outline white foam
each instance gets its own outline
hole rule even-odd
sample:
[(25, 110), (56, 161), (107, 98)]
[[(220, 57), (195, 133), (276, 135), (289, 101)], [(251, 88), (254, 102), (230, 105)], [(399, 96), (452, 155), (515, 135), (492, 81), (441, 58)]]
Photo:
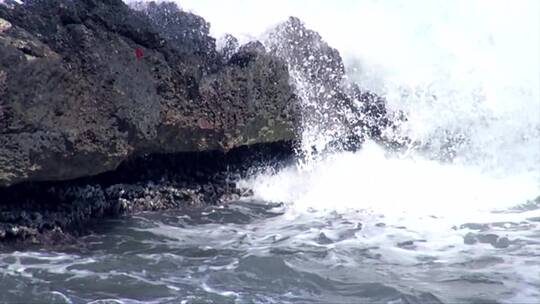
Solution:
[(539, 194), (540, 187), (533, 177), (526, 175), (499, 177), (490, 175), (477, 168), (463, 166), (452, 164), (443, 164), (418, 157), (409, 157), (402, 159), (386, 156), (384, 151), (373, 143), (368, 143), (360, 152), (331, 155), (307, 169), (290, 167), (274, 175), (261, 175), (245, 182), (244, 186), (252, 187), (258, 199), (277, 202), (294, 202), (296, 207), (306, 209), (311, 208), (337, 210), (356, 209), (373, 210), (386, 215), (393, 214), (413, 214), (418, 216), (461, 217), (479, 216), (478, 212), (501, 210), (523, 203)]

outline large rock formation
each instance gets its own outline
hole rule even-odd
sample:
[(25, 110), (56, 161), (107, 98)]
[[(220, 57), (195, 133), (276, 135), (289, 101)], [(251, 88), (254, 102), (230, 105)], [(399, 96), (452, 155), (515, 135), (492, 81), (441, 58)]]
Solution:
[(112, 170), (129, 157), (146, 154), (230, 149), (239, 146), (260, 143), (293, 140), (296, 134), (297, 122), (287, 66), (283, 61), (267, 53), (262, 45), (254, 43), (243, 47), (227, 60), (216, 52), (214, 39), (208, 35), (208, 24), (200, 17), (181, 11), (173, 4), (147, 4), (137, 10), (129, 8), (120, 0), (28, 0), (21, 4), (9, 0), (0, 5), (0, 186), (7, 186), (23, 181), (64, 180), (93, 175)]
[(295, 142), (311, 143), (306, 134), (325, 138), (323, 149), (330, 147), (357, 149), (367, 136), (383, 143), (391, 143), (383, 132), (394, 126), (381, 98), (346, 81), (345, 69), (339, 53), (294, 17), (271, 31), (264, 45), (256, 40), (240, 47), (235, 37), (227, 36), (217, 52), (215, 40), (208, 35), (209, 26), (201, 17), (181, 11), (172, 3), (143, 3), (128, 7), (120, 0), (32, 0), (20, 1), (0, 0), (0, 241), (49, 244), (59, 242), (85, 228), (91, 219), (140, 211), (222, 203), (242, 195), (235, 185), (235, 178), (249, 172), (251, 165), (284, 163), (292, 158)]

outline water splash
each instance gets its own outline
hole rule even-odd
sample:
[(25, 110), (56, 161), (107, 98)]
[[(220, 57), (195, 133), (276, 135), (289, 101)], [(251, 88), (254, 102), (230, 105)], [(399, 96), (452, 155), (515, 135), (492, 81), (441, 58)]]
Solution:
[[(290, 15), (298, 16), (311, 28), (319, 32), (325, 41), (338, 49), (344, 58), (348, 78), (361, 86), (383, 95), (393, 111), (404, 111), (408, 119), (400, 126), (399, 135), (411, 138), (413, 143), (407, 155), (437, 161), (429, 163), (435, 168), (447, 168), (438, 162), (448, 163), (450, 167), (473, 169), (488, 178), (506, 178), (524, 180), (533, 190), (520, 192), (509, 204), (521, 202), (523, 193), (540, 195), (540, 59), (538, 55), (540, 51), (540, 4), (536, 1), (523, 1), (519, 3), (508, 1), (433, 1), (429, 3), (422, 1), (341, 1), (331, 4), (324, 1), (312, 1), (308, 7), (299, 1), (249, 3), (244, 1), (229, 2), (218, 10), (207, 1), (188, 1), (180, 3), (187, 9), (192, 9), (206, 17), (212, 24), (211, 31), (216, 36), (227, 32), (246, 39), (257, 37)], [(306, 147), (318, 144), (322, 137), (313, 132), (302, 144)], [(239, 11), (246, 13), (233, 22), (226, 16)], [(454, 174), (455, 184), (469, 176), (465, 169), (462, 176)], [(309, 97), (313, 89), (300, 87), (300, 91)], [(431, 171), (432, 176), (449, 174), (444, 170), (440, 172)], [(400, 186), (386, 182), (384, 186), (390, 189)], [(455, 189), (466, 194), (471, 188)], [(388, 162), (400, 162), (399, 158), (390, 158)], [(347, 179), (334, 176), (345, 184)], [(319, 166), (334, 164), (326, 161)], [(251, 24), (247, 30), (244, 24)]]

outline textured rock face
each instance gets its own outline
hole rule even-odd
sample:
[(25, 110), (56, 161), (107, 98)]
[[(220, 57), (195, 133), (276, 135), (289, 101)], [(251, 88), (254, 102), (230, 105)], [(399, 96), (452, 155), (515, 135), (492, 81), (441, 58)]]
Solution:
[(276, 143), (245, 146), (233, 149), (225, 153), (217, 151), (194, 152), (171, 154), (155, 154), (123, 162), (116, 170), (98, 175), (69, 181), (21, 183), (10, 187), (0, 188), (0, 251), (3, 244), (10, 246), (35, 244), (46, 245), (59, 245), (72, 242), (74, 236), (87, 233), (92, 220), (107, 217), (115, 217), (145, 211), (153, 211), (174, 209), (183, 210), (230, 202), (252, 194), (251, 190), (237, 187), (237, 179), (247, 177), (253, 167), (263, 167), (267, 165), (282, 166), (289, 164), (293, 155), (291, 143)]
[[(396, 139), (388, 137), (384, 132), (396, 127), (392, 114), (387, 112), (385, 100), (369, 91), (363, 91), (355, 84), (347, 80), (344, 63), (338, 51), (327, 44), (318, 33), (307, 28), (298, 18), (290, 17), (287, 21), (279, 25), (272, 31), (268, 35), (265, 42), (271, 53), (287, 62), (294, 83), (299, 94), (302, 119), (302, 126), (307, 136), (312, 136), (318, 138), (325, 137), (335, 142), (326, 142), (327, 145), (336, 144), (338, 149), (357, 149), (366, 137), (388, 146), (397, 145)], [(308, 142), (314, 138), (307, 138)]]
[(287, 64), (267, 52), (261, 44), (252, 43), (225, 57), (215, 51), (215, 40), (208, 35), (208, 24), (200, 17), (181, 11), (173, 4), (150, 4), (131, 9), (120, 0), (29, 0), (22, 4), (8, 2), (0, 5), (0, 186), (7, 186), (23, 181), (66, 180), (113, 170), (128, 157), (145, 154), (217, 150), (225, 151), (243, 145), (296, 139), (297, 122), (293, 90), (290, 85)]

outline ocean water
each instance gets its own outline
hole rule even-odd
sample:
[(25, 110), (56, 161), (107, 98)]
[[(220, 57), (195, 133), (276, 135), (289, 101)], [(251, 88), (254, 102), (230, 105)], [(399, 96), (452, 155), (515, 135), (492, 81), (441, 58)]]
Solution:
[[(540, 117), (540, 1), (352, 1), (302, 1), (298, 0), (246, 1), (179, 0), (181, 8), (200, 14), (212, 24), (211, 33), (217, 38), (229, 32), (245, 42), (265, 36), (267, 30), (294, 14), (343, 54), (349, 80), (386, 97), (390, 110), (403, 112), (407, 118), (393, 134), (413, 139), (405, 151), (390, 152), (370, 141), (358, 152), (334, 152), (278, 170), (264, 169), (239, 184), (254, 191), (253, 197), (225, 206), (182, 212), (147, 213), (128, 218), (97, 223), (92, 234), (81, 239), (82, 246), (56, 251), (33, 251), (0, 253), (0, 302), (53, 303), (291, 303), (538, 303), (540, 294)], [(302, 147), (309, 147), (331, 139), (305, 136)]]

